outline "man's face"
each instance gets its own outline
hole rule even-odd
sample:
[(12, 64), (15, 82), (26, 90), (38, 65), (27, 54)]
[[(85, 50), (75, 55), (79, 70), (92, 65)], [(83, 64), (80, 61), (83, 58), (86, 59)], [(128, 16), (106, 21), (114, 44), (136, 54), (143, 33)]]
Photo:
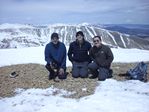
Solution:
[(53, 44), (57, 44), (59, 40), (59, 38), (55, 37), (54, 36), (51, 40)]
[(98, 47), (101, 46), (101, 41), (98, 37), (93, 39), (94, 46)]
[(78, 41), (82, 41), (83, 40), (83, 36), (79, 34), (76, 38), (77, 38)]

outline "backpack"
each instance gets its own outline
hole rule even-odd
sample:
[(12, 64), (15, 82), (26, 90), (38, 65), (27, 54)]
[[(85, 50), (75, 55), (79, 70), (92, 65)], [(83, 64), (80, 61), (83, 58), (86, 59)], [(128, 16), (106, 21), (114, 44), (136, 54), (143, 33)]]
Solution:
[(131, 79), (143, 81), (145, 81), (146, 83), (147, 79), (147, 64), (143, 62), (141, 62), (137, 64), (137, 66), (133, 69), (128, 70), (127, 73), (127, 74), (130, 78)]

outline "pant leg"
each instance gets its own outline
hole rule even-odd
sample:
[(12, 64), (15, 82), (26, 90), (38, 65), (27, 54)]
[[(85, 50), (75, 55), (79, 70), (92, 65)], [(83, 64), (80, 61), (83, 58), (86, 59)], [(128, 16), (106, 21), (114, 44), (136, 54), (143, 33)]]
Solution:
[(55, 77), (55, 72), (54, 71), (49, 64), (46, 64), (45, 66), (46, 68), (49, 72), (49, 80), (56, 78)]
[(90, 72), (93, 76), (94, 77), (98, 77), (98, 65), (94, 62), (88, 64), (88, 68)]
[(87, 78), (88, 76), (88, 62), (85, 62), (81, 63), (80, 67), (81, 65), (80, 72), (80, 77), (83, 78)]
[(79, 77), (79, 73), (80, 69), (77, 63), (75, 62), (73, 62), (72, 73), (72, 77), (77, 78)]
[(98, 80), (102, 81), (106, 80), (107, 77), (108, 79), (109, 73), (109, 69), (103, 68), (104, 67), (99, 67), (98, 72), (99, 72), (98, 76)]

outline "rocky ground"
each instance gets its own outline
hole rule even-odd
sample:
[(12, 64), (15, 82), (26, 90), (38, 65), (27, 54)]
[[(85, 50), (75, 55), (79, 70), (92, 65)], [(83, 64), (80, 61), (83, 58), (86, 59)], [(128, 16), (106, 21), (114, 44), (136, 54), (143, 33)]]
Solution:
[[(14, 90), (17, 88), (22, 88), (26, 89), (31, 88), (47, 88), (52, 86), (53, 87), (66, 90), (68, 91), (75, 92), (75, 93), (68, 97), (74, 98), (78, 98), (92, 94), (93, 94), (98, 83), (99, 85), (100, 83), (101, 82), (96, 79), (91, 79), (87, 78), (83, 79), (79, 78), (76, 79), (71, 77), (71, 67), (68, 67), (67, 71), (68, 73), (68, 78), (65, 80), (58, 82), (56, 82), (52, 80), (49, 81), (48, 78), (48, 72), (43, 65), (35, 64), (22, 64), (18, 65), (14, 65), (10, 66), (0, 67), (0, 97), (7, 97), (14, 96), (15, 94)], [(126, 73), (126, 71), (135, 66), (136, 66), (137, 63), (114, 63), (113, 65), (112, 63), (113, 75), (113, 79), (120, 80), (122, 81), (127, 80), (125, 76), (119, 75)], [(18, 76), (14, 78), (12, 78), (8, 75), (15, 71)], [(149, 79), (149, 62), (148, 64), (148, 81)]]

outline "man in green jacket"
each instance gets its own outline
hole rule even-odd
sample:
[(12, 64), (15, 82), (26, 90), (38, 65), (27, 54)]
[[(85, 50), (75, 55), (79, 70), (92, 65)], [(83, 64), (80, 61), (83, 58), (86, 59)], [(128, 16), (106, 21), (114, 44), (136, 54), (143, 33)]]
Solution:
[(92, 63), (89, 64), (88, 67), (92, 75), (90, 78), (92, 78), (90, 79), (97, 78), (98, 76), (98, 80), (101, 80), (102, 81), (106, 79), (107, 78), (111, 78), (112, 76), (112, 70), (110, 68), (111, 64), (113, 60), (114, 59), (113, 54), (110, 48), (107, 46), (103, 44), (102, 45), (101, 37), (99, 36), (95, 36), (94, 38), (93, 36), (93, 41), (94, 45), (93, 46), (90, 50), (89, 54), (92, 60)]

